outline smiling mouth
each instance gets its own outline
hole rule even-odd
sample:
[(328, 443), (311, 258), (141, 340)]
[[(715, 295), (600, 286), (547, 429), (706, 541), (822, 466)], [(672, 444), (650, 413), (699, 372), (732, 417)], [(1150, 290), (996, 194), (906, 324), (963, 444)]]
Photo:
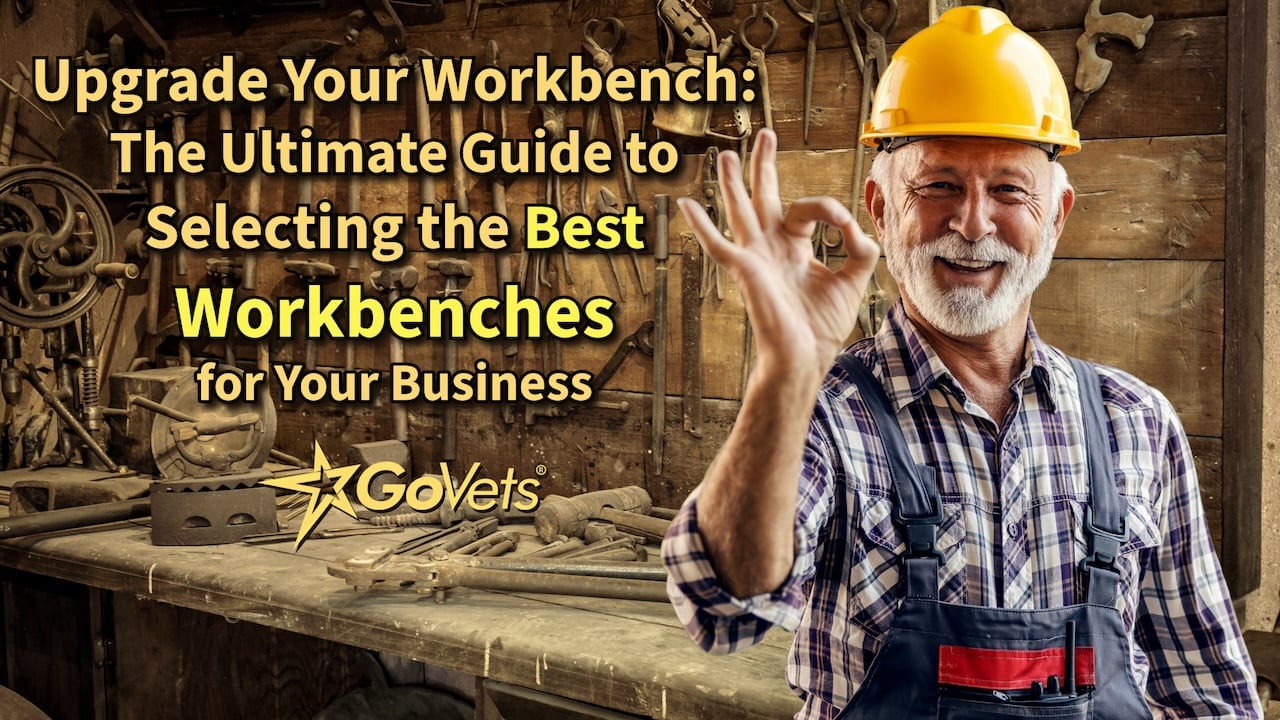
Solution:
[(958, 272), (976, 273), (983, 272), (992, 268), (1002, 263), (994, 261), (983, 261), (959, 259), (946, 258), (939, 256), (935, 258), (951, 269)]

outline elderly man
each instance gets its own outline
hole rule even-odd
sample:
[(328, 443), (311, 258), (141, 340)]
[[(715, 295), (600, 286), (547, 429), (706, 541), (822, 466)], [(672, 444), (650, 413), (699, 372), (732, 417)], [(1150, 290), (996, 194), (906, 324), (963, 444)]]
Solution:
[[(863, 141), (879, 146), (864, 198), (902, 297), (877, 334), (842, 351), (879, 252), (847, 209), (831, 198), (799, 199), (784, 211), (779, 201), (775, 137), (764, 131), (756, 141), (749, 197), (734, 153), (720, 154), (732, 243), (691, 200), (679, 204), (708, 254), (732, 274), (743, 294), (760, 349), (738, 421), (700, 487), (691, 495), (663, 545), (673, 604), (697, 643), (715, 653), (749, 647), (774, 625), (797, 629), (787, 679), (806, 701), (799, 718), (938, 718), (1039, 717), (1124, 720), (1146, 717), (1259, 718), (1255, 678), (1206, 529), (1189, 445), (1172, 406), (1160, 393), (1120, 370), (1075, 361), (1039, 339), (1029, 318), (1031, 294), (1045, 276), (1075, 196), (1056, 157), (1080, 149), (1061, 76), (1045, 50), (995, 10), (961, 6), (902, 45), (881, 83)], [(818, 221), (841, 230), (849, 258), (834, 272), (811, 257), (809, 238)]]

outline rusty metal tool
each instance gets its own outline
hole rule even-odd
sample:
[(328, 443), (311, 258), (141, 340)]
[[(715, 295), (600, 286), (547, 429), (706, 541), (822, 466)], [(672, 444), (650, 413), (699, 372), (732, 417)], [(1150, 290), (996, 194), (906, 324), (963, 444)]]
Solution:
[[(498, 140), (506, 139), (508, 132), (505, 102), (481, 105), (481, 128), (492, 131)], [(495, 271), (497, 283), (494, 292), (501, 295), (506, 285), (515, 282), (513, 260), (510, 249), (504, 249), (495, 253)], [(506, 190), (507, 186), (507, 178), (498, 173), (493, 173), (491, 180), (492, 205), (494, 213), (502, 217), (508, 217)], [(499, 48), (495, 40), (489, 40), (487, 47), (487, 64), (494, 67), (499, 67)], [(515, 357), (519, 350), (519, 343), (513, 338), (505, 338), (502, 344), (503, 355), (507, 357)]]
[[(614, 67), (613, 55), (624, 44), (626, 37), (626, 26), (617, 18), (610, 17), (601, 19), (590, 19), (583, 27), (583, 47), (590, 54), (597, 69), (604, 74), (608, 74)], [(613, 127), (618, 155), (615, 163), (621, 172), (628, 205), (636, 205), (639, 201), (634, 179), (625, 155), (627, 135), (621, 105), (611, 100), (607, 103)], [(648, 297), (649, 292), (637, 254), (631, 251), (632, 262), (643, 297)], [(608, 27), (613, 41), (609, 44), (603, 46), (597, 38), (602, 35), (601, 31)]]
[[(252, 105), (250, 109), (250, 131), (256, 134), (265, 126), (265, 119), (274, 102), (281, 102), (288, 97), (288, 88), (283, 85), (273, 85), (266, 100)], [(247, 191), (246, 212), (252, 216), (259, 216), (261, 208), (261, 196), (262, 174), (258, 168), (250, 174)], [(257, 257), (255, 252), (247, 252), (244, 259), (244, 274), (242, 283), (245, 290), (255, 293), (257, 284)]]
[[(554, 142), (565, 137), (567, 128), (563, 108), (547, 103), (538, 103), (543, 119), (542, 125), (548, 139)], [(566, 216), (562, 188), (562, 177), (556, 173), (547, 173), (545, 192), (546, 203), (554, 208), (559, 217)], [(551, 280), (545, 277), (546, 269), (546, 255), (536, 253), (534, 257), (539, 271), (534, 275), (538, 283), (549, 288), (553, 286)], [(570, 285), (575, 284), (570, 264), (570, 255), (567, 246), (561, 243), (560, 250), (565, 281)]]
[[(410, 265), (403, 265), (397, 267), (377, 270), (370, 275), (368, 282), (369, 286), (386, 297), (387, 307), (391, 307), (402, 297), (411, 293), (416, 286), (419, 278), (417, 268)], [(409, 439), (408, 424), (408, 411), (404, 403), (392, 403), (393, 429), (393, 436), (396, 440), (407, 443)], [(404, 341), (397, 333), (391, 333), (389, 339), (390, 363), (394, 366), (405, 362)]]
[(482, 590), (537, 593), (661, 602), (668, 602), (665, 581), (640, 580), (559, 573), (536, 573), (466, 567), (448, 563), (439, 563), (421, 568), (418, 592), (435, 592), (437, 602), (444, 602), (444, 590), (460, 587)]
[[(424, 86), (420, 76), (413, 81), (415, 89), (415, 122), (419, 141), (431, 140), (432, 136), (430, 117), (430, 108)], [(424, 206), (436, 204), (435, 175), (431, 173), (422, 173), (419, 185), (420, 204)], [(411, 48), (402, 57), (402, 61), (413, 67), (415, 73), (422, 73), (421, 60), (432, 57), (428, 51), (422, 48)]]
[(692, 233), (685, 232), (681, 235), (682, 275), (681, 282), (682, 334), (681, 353), (683, 373), (683, 394), (682, 407), (684, 430), (695, 437), (701, 437), (703, 419), (702, 374), (701, 289), (704, 259), (701, 248)]
[[(600, 187), (598, 193), (595, 208), (597, 216), (606, 213), (617, 213), (620, 209), (617, 196), (608, 188)], [(625, 302), (626, 298), (626, 287), (617, 266), (616, 254), (609, 251), (606, 255), (609, 266), (618, 291), (618, 300)]]
[(1111, 60), (1100, 57), (1097, 52), (1097, 46), (1100, 40), (1105, 38), (1126, 40), (1137, 50), (1144, 48), (1147, 34), (1154, 22), (1152, 14), (1139, 18), (1127, 12), (1102, 13), (1100, 9), (1101, 0), (1092, 0), (1084, 19), (1084, 31), (1076, 42), (1078, 59), (1074, 82), (1075, 90), (1071, 99), (1071, 112), (1073, 125), (1078, 118), (1087, 100), (1103, 86), (1107, 80), (1113, 64)]
[(146, 498), (59, 509), (29, 514), (19, 517), (0, 518), (0, 539), (4, 539), (79, 528), (149, 516), (151, 511), (151, 500)]
[(568, 553), (585, 546), (585, 544), (582, 538), (570, 538), (566, 536), (559, 536), (546, 544), (522, 556), (525, 558), (545, 558), (556, 557)]
[[(616, 17), (590, 19), (584, 24), (582, 32), (583, 48), (591, 57), (597, 69), (603, 74), (608, 74), (614, 67), (614, 55), (625, 43), (627, 32), (625, 24)], [(622, 173), (629, 202), (634, 202), (637, 196), (632, 175), (626, 162), (622, 161), (625, 151), (626, 134), (620, 104), (610, 101), (608, 105), (610, 120), (613, 126), (618, 152), (618, 165)], [(604, 44), (598, 39), (607, 34), (613, 39)]]
[(559, 536), (578, 537), (585, 531), (587, 523), (590, 519), (599, 517), (604, 507), (633, 512), (645, 513), (652, 504), (649, 493), (643, 488), (636, 485), (590, 492), (571, 497), (551, 495), (544, 498), (535, 515), (534, 523), (538, 536), (545, 542), (550, 542)]
[[(590, 404), (592, 408), (625, 411), (630, 409), (629, 402), (609, 403), (596, 399), (597, 394), (616, 373), (627, 358), (636, 350), (648, 356), (653, 354), (652, 335), (654, 324), (652, 320), (644, 320), (635, 331), (620, 341), (618, 347), (599, 373), (595, 374), (590, 382), (591, 396)], [(569, 416), (583, 404), (578, 402), (527, 404), (525, 408), (525, 425), (532, 425), (537, 417), (560, 418)], [(557, 361), (554, 366), (563, 367), (562, 363)]]
[(666, 391), (666, 344), (668, 325), (668, 263), (669, 195), (659, 194), (654, 197), (655, 230), (653, 243), (655, 264), (653, 306), (654, 326), (650, 337), (653, 350), (653, 376), (654, 380), (651, 411), (651, 436), (650, 451), (653, 475), (662, 476), (665, 437)]
[[(240, 258), (227, 256), (206, 260), (206, 274), (216, 285), (225, 288), (235, 289), (241, 285), (242, 275), (242, 269)], [(223, 343), (225, 364), (236, 368), (237, 360), (235, 344), (236, 336), (233, 327), (228, 329), (227, 335)]]
[(110, 457), (85, 426), (76, 418), (63, 401), (59, 393), (47, 388), (33, 367), (21, 359), (15, 359), (14, 366), (23, 377), (40, 396), (47, 406), (54, 411), (70, 431), (79, 438), (108, 471), (117, 472), (120, 468)]
[[(717, 162), (719, 149), (712, 145), (705, 152), (703, 166), (703, 205), (710, 218), (715, 222), (720, 233), (727, 235), (727, 220), (724, 213), (723, 198), (718, 176)], [(703, 262), (699, 298), (705, 298), (713, 288), (717, 300), (723, 300), (723, 293), (721, 285), (721, 270), (718, 264), (707, 257)]]
[(564, 559), (592, 560), (601, 559), (619, 559), (627, 561), (643, 560), (647, 558), (646, 551), (640, 547), (634, 538), (626, 537), (605, 539), (592, 542), (577, 550), (558, 556)]
[[(863, 54), (863, 62), (860, 67), (862, 84), (858, 132), (870, 118), (871, 107), (875, 89), (889, 62), (886, 38), (896, 21), (898, 9), (898, 0), (886, 0), (889, 10), (884, 20), (879, 27), (873, 26), (865, 12), (867, 5), (873, 0), (859, 0), (856, 22), (863, 29), (866, 39), (866, 43)], [(859, 143), (854, 151), (855, 155), (854, 180), (852, 190), (851, 207), (856, 207), (861, 200), (865, 165), (866, 148)]]
[(531, 559), (527, 556), (498, 558), (484, 557), (452, 557), (449, 561), (460, 566), (535, 573), (556, 573), (600, 577), (626, 578), (630, 579), (664, 581), (668, 575), (665, 566), (657, 564), (647, 564), (632, 562), (610, 562), (598, 561), (570, 563), (560, 559), (536, 558)]
[[(322, 60), (329, 57), (342, 47), (341, 43), (324, 39), (305, 39), (286, 44), (276, 53), (279, 59), (311, 59)], [(308, 93), (299, 112), (299, 127), (315, 128), (315, 93)], [(309, 174), (301, 174), (297, 180), (298, 203), (309, 207), (313, 198), (313, 177)]]
[(497, 531), (499, 524), (498, 519), (488, 518), (480, 521), (465, 521), (452, 528), (435, 532), (419, 538), (401, 543), (393, 552), (397, 555), (421, 555), (437, 550), (447, 553), (456, 550)]
[(634, 579), (643, 571), (638, 563), (629, 563), (627, 567), (618, 567), (624, 563), (544, 561), (532, 566), (529, 560), (513, 557), (507, 565), (507, 558), (451, 558), (435, 561), (408, 561), (381, 555), (375, 547), (364, 556), (327, 566), (330, 575), (339, 577), (358, 591), (371, 589), (378, 585), (407, 589), (424, 594), (435, 594), (438, 601), (443, 601), (447, 589), (461, 587), (483, 590), (540, 593), (667, 602), (664, 579)]
[[(778, 23), (763, 3), (755, 3), (752, 9), (752, 14), (740, 23), (737, 33), (738, 42), (747, 50), (749, 57), (746, 67), (754, 70), (759, 80), (760, 97), (764, 118), (764, 128), (773, 129), (773, 117), (767, 58), (767, 53), (774, 43), (778, 32)], [(748, 30), (754, 23), (762, 23), (769, 27), (769, 35), (759, 44), (754, 43), (749, 39)]]
[(816, 71), (816, 55), (819, 29), (821, 24), (818, 18), (821, 7), (821, 0), (813, 0), (810, 12), (813, 18), (810, 22), (809, 35), (807, 42), (805, 66), (805, 74), (803, 94), (803, 131), (802, 135), (803, 141), (807, 146), (809, 140), (809, 131), (812, 113), (812, 95), (814, 78)]
[(8, 165), (11, 158), (14, 135), (16, 131), (19, 100), (25, 96), (21, 90), (25, 90), (23, 77), (19, 73), (12, 76), (13, 80), (8, 91), (8, 98), (5, 110), (5, 119), (3, 128), (0, 132), (0, 165)]
[[(443, 275), (445, 285), (443, 293), (445, 297), (460, 295), (475, 273), (470, 262), (462, 259), (449, 258), (428, 261), (427, 266)], [(440, 459), (447, 463), (456, 459), (457, 428), (457, 408), (454, 402), (446, 402), (443, 411), (443, 445)], [(450, 339), (445, 342), (444, 357), (445, 370), (450, 376), (458, 370), (458, 341)]]
[[(292, 259), (283, 261), (283, 270), (299, 278), (304, 285), (322, 284), (338, 278), (338, 271), (331, 263), (306, 259)], [(304, 360), (304, 370), (314, 370), (317, 363), (317, 351), (318, 345), (315, 338), (308, 336), (305, 341)]]
[(653, 517), (641, 512), (628, 511), (606, 506), (595, 513), (594, 518), (600, 520), (611, 523), (622, 532), (656, 541), (662, 540), (671, 524), (671, 521)]
[(432, 551), (433, 559), (441, 559), (454, 556), (493, 557), (502, 555), (515, 549), (520, 541), (520, 533), (508, 530), (495, 532), (475, 540), (447, 553)]
[[(377, 527), (359, 526), (315, 531), (308, 536), (308, 540), (330, 539), (375, 534), (402, 533), (404, 528), (394, 527)], [(240, 542), (252, 545), (268, 544), (297, 541), (297, 531), (283, 531), (279, 532), (252, 534), (240, 538)]]
[[(0, 78), (0, 85), (9, 91), (13, 97), (25, 103), (36, 113), (61, 130), (65, 131), (66, 127), (47, 104), (42, 102), (46, 109), (40, 107), (25, 94), (26, 85), (22, 84), (18, 81), (10, 83)], [(20, 71), (26, 81), (31, 82), (30, 73), (22, 64), (18, 63)]]
[(642, 536), (625, 532), (612, 523), (604, 521), (589, 521), (583, 533), (583, 539), (588, 543), (595, 543), (604, 540), (629, 539), (641, 544), (647, 541)]
[(460, 103), (454, 102), (449, 104), (449, 117), (451, 152), (450, 156), (452, 160), (451, 171), (453, 190), (453, 199), (459, 215), (470, 213), (467, 194), (465, 169), (461, 160), (462, 155), (461, 150), (466, 131), (463, 114), (463, 108)]
[[(130, 233), (130, 238), (138, 237), (136, 252), (147, 259), (146, 319), (145, 323), (147, 335), (156, 336), (159, 331), (160, 290), (163, 279), (163, 252), (152, 253), (141, 239), (146, 235), (140, 218), (139, 227)], [(148, 202), (152, 208), (164, 202), (164, 176), (160, 173), (154, 173), (147, 178), (148, 192)], [(155, 118), (150, 118), (152, 128), (155, 123)]]

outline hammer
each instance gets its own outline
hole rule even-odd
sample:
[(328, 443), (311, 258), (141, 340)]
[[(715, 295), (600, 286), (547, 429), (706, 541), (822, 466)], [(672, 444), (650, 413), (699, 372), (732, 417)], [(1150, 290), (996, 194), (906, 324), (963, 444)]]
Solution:
[[(305, 285), (320, 284), (335, 279), (338, 275), (337, 269), (330, 263), (306, 259), (293, 259), (284, 261), (283, 266), (285, 271), (297, 276)], [(317, 362), (317, 353), (316, 340), (311, 337), (307, 337), (305, 344), (304, 369), (308, 371), (315, 369)]]
[[(278, 59), (304, 59), (314, 58), (318, 60), (326, 59), (343, 46), (339, 43), (323, 39), (305, 39), (290, 43), (280, 48), (277, 53)], [(299, 112), (299, 127), (315, 127), (315, 102), (314, 92), (309, 92)], [(298, 177), (298, 204), (310, 206), (312, 199), (313, 178), (308, 173)]]
[(634, 513), (646, 513), (652, 504), (649, 494), (644, 488), (636, 486), (625, 487), (589, 492), (570, 498), (557, 495), (550, 495), (543, 499), (534, 517), (535, 528), (539, 537), (545, 542), (550, 542), (558, 536), (581, 537), (590, 519), (600, 517), (601, 511), (607, 508)]
[(1084, 31), (1076, 43), (1078, 61), (1074, 82), (1076, 91), (1071, 101), (1071, 116), (1074, 124), (1089, 97), (1102, 88), (1108, 78), (1113, 64), (1110, 60), (1100, 57), (1096, 51), (1100, 38), (1126, 39), (1136, 50), (1144, 47), (1147, 33), (1153, 25), (1154, 19), (1151, 15), (1140, 18), (1125, 12), (1102, 14), (1100, 8), (1101, 0), (1093, 0), (1084, 19)]
[[(428, 261), (428, 267), (440, 273), (444, 278), (445, 284), (444, 295), (447, 297), (461, 294), (462, 290), (470, 281), (474, 273), (471, 263), (462, 259), (448, 258)], [(445, 404), (443, 419), (443, 443), (441, 461), (450, 462), (456, 459), (456, 433), (457, 409), (455, 403), (449, 402)], [(458, 369), (457, 340), (446, 340), (444, 361), (446, 373), (451, 377)]]
[[(400, 298), (414, 289), (419, 279), (418, 271), (414, 266), (405, 265), (397, 267), (377, 270), (370, 275), (368, 283), (372, 288), (386, 296), (388, 308)], [(393, 431), (394, 439), (407, 443), (409, 439), (408, 434), (408, 417), (407, 410), (403, 403), (393, 403)], [(391, 365), (402, 364), (405, 360), (403, 340), (395, 333), (391, 333), (389, 343)]]

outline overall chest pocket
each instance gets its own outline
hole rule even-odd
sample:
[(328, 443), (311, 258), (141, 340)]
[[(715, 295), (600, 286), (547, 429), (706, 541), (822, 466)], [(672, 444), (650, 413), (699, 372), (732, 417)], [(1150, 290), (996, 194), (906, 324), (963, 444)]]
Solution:
[[(858, 493), (850, 502), (856, 502), (857, 511), (854, 526), (851, 530), (849, 584), (851, 619), (877, 638), (887, 631), (898, 602), (906, 592), (901, 572), (902, 562), (907, 547), (903, 531), (893, 520), (894, 499)], [(966, 581), (965, 530), (962, 505), (943, 503), (943, 520), (938, 529), (936, 547), (942, 558), (939, 574), (941, 597), (958, 593), (962, 599)]]

